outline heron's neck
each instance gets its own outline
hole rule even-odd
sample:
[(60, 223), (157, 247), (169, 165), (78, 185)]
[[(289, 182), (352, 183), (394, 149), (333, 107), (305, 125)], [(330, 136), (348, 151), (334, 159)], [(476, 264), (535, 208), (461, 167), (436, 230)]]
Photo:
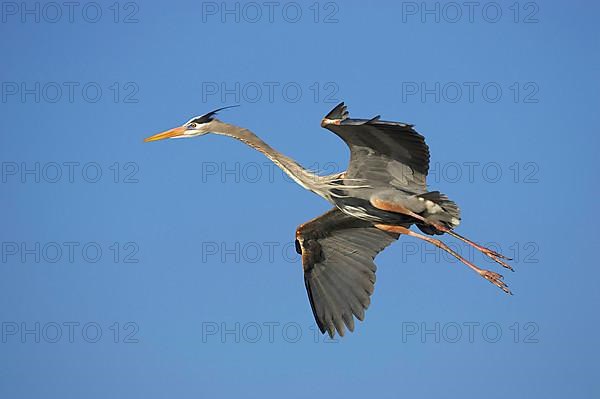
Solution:
[(252, 132), (250, 130), (221, 122), (213, 119), (211, 128), (215, 133), (225, 135), (236, 139), (261, 152), (280, 168), (298, 184), (307, 189), (327, 198), (325, 194), (320, 188), (327, 178), (311, 172), (303, 167), (295, 161), (274, 149)]

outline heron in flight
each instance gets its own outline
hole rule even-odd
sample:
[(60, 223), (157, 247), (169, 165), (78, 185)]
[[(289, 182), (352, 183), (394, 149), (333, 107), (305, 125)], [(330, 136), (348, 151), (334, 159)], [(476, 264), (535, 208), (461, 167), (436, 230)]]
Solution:
[[(350, 148), (350, 163), (345, 172), (322, 176), (305, 169), (292, 159), (275, 150), (250, 130), (220, 121), (214, 116), (225, 107), (191, 119), (183, 125), (146, 138), (146, 142), (170, 138), (189, 138), (211, 133), (232, 137), (261, 152), (300, 185), (329, 201), (334, 207), (325, 213), (299, 226), (296, 231), (295, 240), (296, 251), (301, 255), (305, 284), (313, 314), (321, 333), (344, 335), (345, 327), (354, 332), (354, 317), (362, 321), (374, 290), (376, 266), (373, 261), (377, 254), (404, 234), (423, 240), (449, 253), (478, 274), (507, 293), (511, 293), (500, 274), (479, 268), (433, 236), (448, 234), (472, 246), (505, 268), (513, 270), (504, 260), (511, 260), (454, 232), (461, 220), (459, 207), (445, 195), (437, 191), (428, 191), (426, 182), (429, 166), (429, 149), (423, 137), (410, 124), (381, 120), (379, 116), (369, 119), (351, 119), (344, 103), (340, 103), (322, 119), (321, 125), (341, 138)], [(422, 233), (409, 229), (414, 224)]]

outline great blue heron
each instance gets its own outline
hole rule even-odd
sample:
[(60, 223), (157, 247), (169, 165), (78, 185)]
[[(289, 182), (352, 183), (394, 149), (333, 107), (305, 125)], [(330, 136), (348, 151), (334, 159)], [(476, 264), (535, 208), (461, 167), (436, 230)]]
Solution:
[[(275, 150), (249, 130), (225, 123), (215, 118), (217, 112), (230, 107), (225, 107), (191, 119), (181, 126), (146, 138), (146, 142), (170, 138), (193, 137), (211, 133), (232, 137), (263, 153), (298, 184), (324, 198), (334, 205), (333, 209), (299, 226), (296, 231), (296, 249), (302, 259), (305, 284), (314, 317), (321, 332), (333, 336), (336, 332), (343, 337), (346, 326), (350, 331), (354, 330), (354, 316), (362, 321), (374, 289), (376, 267), (373, 261), (377, 254), (403, 234), (422, 239), (446, 251), (505, 292), (511, 294), (501, 275), (475, 266), (432, 235), (449, 234), (469, 244), (504, 267), (513, 270), (503, 259), (510, 259), (457, 234), (452, 230), (460, 224), (460, 211), (457, 205), (441, 192), (427, 190), (426, 179), (429, 167), (429, 149), (423, 137), (409, 124), (380, 120), (379, 116), (369, 119), (350, 119), (346, 106), (342, 102), (322, 119), (321, 126), (333, 132), (346, 142), (350, 150), (350, 161), (347, 171), (325, 176), (315, 174), (305, 169), (292, 159)], [(409, 230), (414, 223), (425, 235)]]

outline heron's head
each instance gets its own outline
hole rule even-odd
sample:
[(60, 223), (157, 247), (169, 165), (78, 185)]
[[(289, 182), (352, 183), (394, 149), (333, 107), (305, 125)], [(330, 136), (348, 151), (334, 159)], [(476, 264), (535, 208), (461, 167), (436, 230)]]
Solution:
[(154, 135), (143, 140), (147, 142), (155, 141), (170, 138), (189, 138), (204, 135), (212, 132), (211, 127), (215, 120), (214, 115), (220, 111), (227, 108), (236, 107), (237, 105), (232, 106), (223, 107), (203, 115), (194, 117), (182, 125)]

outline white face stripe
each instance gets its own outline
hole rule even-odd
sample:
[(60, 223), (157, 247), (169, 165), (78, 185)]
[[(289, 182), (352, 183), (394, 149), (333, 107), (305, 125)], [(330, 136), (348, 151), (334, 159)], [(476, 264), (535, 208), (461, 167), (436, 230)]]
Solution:
[[(184, 124), (186, 128), (183, 133), (180, 137), (193, 137), (204, 134), (208, 133), (208, 126), (210, 122), (204, 123), (200, 123), (192, 122), (201, 116), (198, 116), (191, 119)], [(194, 123), (195, 127), (189, 127), (190, 123)]]

